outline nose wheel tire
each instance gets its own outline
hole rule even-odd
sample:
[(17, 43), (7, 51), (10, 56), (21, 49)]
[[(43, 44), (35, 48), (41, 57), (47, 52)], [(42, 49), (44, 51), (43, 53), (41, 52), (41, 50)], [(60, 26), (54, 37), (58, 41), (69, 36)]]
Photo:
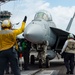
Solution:
[(35, 63), (35, 59), (34, 55), (31, 55), (31, 62), (29, 63), (34, 64)]
[(42, 61), (43, 60), (39, 59), (39, 68), (42, 68)]
[(50, 58), (46, 57), (46, 68), (49, 68), (50, 66), (49, 59)]

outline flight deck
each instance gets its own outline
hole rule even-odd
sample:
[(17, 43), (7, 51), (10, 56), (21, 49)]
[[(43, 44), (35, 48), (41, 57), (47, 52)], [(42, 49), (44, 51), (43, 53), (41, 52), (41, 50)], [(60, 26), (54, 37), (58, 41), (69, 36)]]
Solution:
[[(29, 69), (31, 70), (21, 71), (21, 75), (66, 75), (66, 68), (65, 67), (64, 64), (58, 64), (58, 63), (55, 64), (54, 62), (53, 64), (52, 63), (50, 68), (41, 68), (41, 69), (36, 69), (34, 68), (34, 70)], [(5, 75), (13, 75), (13, 74), (5, 74)], [(75, 70), (74, 70), (74, 74), (73, 75), (75, 75)], [(33, 67), (34, 67), (34, 66)]]
[[(38, 63), (31, 65), (30, 63), (29, 68), (29, 70), (21, 70), (21, 75), (66, 75), (66, 69), (64, 65), (63, 59), (54, 59), (50, 61), (50, 67), (49, 68), (45, 68), (45, 66), (42, 67), (44, 68), (39, 68), (38, 65)], [(74, 74), (71, 75), (75, 75), (75, 68), (74, 70)], [(14, 75), (12, 74), (4, 74), (7, 75)]]

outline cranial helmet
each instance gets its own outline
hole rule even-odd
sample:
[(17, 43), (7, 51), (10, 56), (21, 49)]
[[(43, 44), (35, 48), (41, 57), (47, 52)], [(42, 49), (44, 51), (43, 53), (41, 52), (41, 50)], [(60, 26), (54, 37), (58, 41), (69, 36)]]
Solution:
[(2, 23), (1, 27), (4, 28), (11, 28), (11, 24), (10, 20), (4, 20)]
[(69, 38), (73, 38), (74, 40), (74, 35), (73, 34), (69, 34), (68, 37)]

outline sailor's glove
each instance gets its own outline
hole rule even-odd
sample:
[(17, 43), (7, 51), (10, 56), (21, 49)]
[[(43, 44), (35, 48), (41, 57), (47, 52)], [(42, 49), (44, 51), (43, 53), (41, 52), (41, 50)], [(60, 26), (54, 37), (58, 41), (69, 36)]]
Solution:
[(23, 22), (26, 22), (27, 20), (27, 16), (25, 16), (23, 20)]

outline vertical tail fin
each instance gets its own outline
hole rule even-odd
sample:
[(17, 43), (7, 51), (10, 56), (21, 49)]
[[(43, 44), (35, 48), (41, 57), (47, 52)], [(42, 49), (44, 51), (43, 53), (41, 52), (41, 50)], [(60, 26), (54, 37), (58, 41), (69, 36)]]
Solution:
[(66, 31), (69, 31), (72, 24), (73, 20), (75, 16), (75, 12), (72, 18), (71, 18), (68, 25), (66, 29)]

